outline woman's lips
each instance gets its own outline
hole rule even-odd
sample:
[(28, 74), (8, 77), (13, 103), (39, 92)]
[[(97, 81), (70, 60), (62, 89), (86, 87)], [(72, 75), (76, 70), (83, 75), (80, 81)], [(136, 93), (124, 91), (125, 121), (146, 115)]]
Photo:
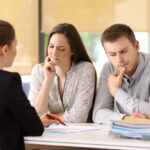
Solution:
[(59, 59), (55, 57), (50, 58), (55, 61), (57, 61)]

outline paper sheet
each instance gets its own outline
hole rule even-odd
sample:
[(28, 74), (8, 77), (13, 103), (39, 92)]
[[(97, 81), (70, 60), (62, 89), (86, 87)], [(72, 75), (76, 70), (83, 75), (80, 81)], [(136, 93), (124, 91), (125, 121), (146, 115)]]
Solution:
[(89, 125), (85, 125), (87, 124), (83, 125), (71, 124), (67, 124), (67, 126), (59, 125), (51, 125), (47, 128), (45, 128), (44, 132), (47, 133), (63, 134), (74, 133), (79, 132), (92, 131), (96, 130), (100, 130), (100, 128), (95, 126)]

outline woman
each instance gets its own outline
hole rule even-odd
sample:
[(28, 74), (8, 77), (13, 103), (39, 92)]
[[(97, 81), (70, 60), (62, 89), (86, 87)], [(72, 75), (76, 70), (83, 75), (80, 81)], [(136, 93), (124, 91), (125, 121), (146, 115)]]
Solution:
[(12, 64), (16, 55), (16, 46), (17, 42), (15, 34), (15, 31), (12, 25), (6, 21), (0, 20), (0, 121), (0, 149), (3, 150), (25, 150), (24, 145), (23, 136), (38, 136), (42, 135), (43, 131), (43, 126), (35, 110), (30, 104), (25, 95), (22, 88), (21, 81), (19, 74), (6, 71), (2, 70), (6, 67), (10, 67)]
[(43, 64), (38, 64), (33, 68), (32, 73), (31, 82), (31, 86), (29, 94), (29, 98), (39, 114), (46, 118), (46, 113), (48, 112), (55, 115), (60, 119), (65, 122), (73, 122), (71, 123), (80, 122), (86, 122), (88, 117), (89, 112), (92, 106), (92, 103), (94, 98), (96, 82), (95, 78), (96, 74), (95, 69), (87, 53), (79, 34), (74, 26), (66, 23), (62, 23), (54, 27), (48, 38), (45, 63)]

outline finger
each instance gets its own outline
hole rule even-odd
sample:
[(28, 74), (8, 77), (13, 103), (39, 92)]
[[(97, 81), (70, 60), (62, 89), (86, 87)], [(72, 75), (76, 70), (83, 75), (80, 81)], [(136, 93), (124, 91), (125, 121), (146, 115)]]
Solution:
[(49, 125), (54, 124), (58, 124), (59, 121), (55, 120), (50, 120), (47, 122)]
[(146, 115), (146, 119), (150, 119), (150, 116), (148, 115)]
[(55, 65), (51, 62), (47, 63), (46, 63), (45, 67), (50, 70), (50, 71), (55, 72)]
[(51, 61), (48, 63), (52, 66), (50, 67), (55, 67), (55, 63), (52, 61)]
[(47, 56), (45, 60), (45, 63), (52, 61), (51, 60), (49, 56)]
[(61, 123), (58, 121), (56, 121), (56, 124), (59, 125)]
[(45, 119), (47, 123), (54, 124), (56, 124), (57, 120), (55, 119), (51, 119), (48, 117)]
[(117, 77), (119, 74), (118, 72), (115, 72), (113, 75)]
[(125, 72), (125, 68), (122, 68), (119, 74), (119, 78), (121, 78), (122, 79)]
[(136, 118), (141, 118), (140, 115), (140, 113), (138, 112), (134, 112), (131, 116), (131, 118), (135, 119)]
[(51, 65), (48, 63), (45, 64), (47, 65), (43, 66), (50, 71), (54, 70), (52, 68), (51, 70)]
[(143, 118), (150, 119), (150, 116), (146, 114), (143, 114)]
[(45, 127), (49, 127), (50, 126), (46, 123), (42, 125)]
[(140, 113), (138, 113), (138, 116), (141, 118), (147, 118), (147, 115)]
[(51, 71), (55, 71), (55, 65), (53, 61), (52, 60), (49, 64), (51, 68)]

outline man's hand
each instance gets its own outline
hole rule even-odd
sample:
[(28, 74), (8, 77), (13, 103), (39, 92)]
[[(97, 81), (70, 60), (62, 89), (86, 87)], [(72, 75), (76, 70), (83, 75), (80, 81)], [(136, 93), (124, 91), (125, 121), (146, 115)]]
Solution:
[(123, 82), (123, 76), (125, 72), (125, 68), (121, 68), (123, 69), (119, 72), (121, 73), (118, 73), (116, 72), (109, 76), (108, 81), (108, 87), (110, 91), (111, 95), (112, 93), (113, 98), (119, 89), (120, 89)]
[(143, 114), (139, 112), (137, 112), (133, 113), (134, 114), (123, 116), (125, 117), (121, 120), (130, 119), (135, 119), (139, 118), (150, 119), (150, 115)]

